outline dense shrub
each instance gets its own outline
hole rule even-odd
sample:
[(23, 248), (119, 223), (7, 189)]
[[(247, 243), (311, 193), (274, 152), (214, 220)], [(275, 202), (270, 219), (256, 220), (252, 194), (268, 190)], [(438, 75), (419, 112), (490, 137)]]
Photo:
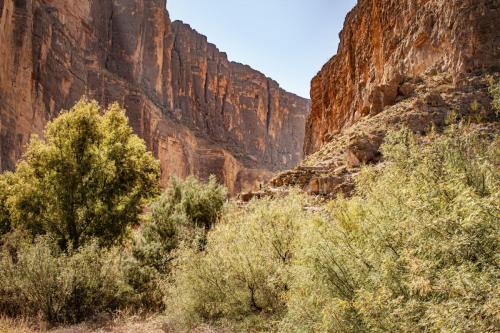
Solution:
[(67, 254), (62, 252), (54, 242), (48, 238), (43, 237), (37, 239), (33, 244), (26, 242), (20, 245), (15, 253), (4, 251), (0, 254), (0, 313), (12, 316), (41, 317), (45, 320), (52, 322), (77, 322), (101, 312), (114, 310), (127, 304), (131, 289), (126, 285), (121, 266), (121, 256), (118, 250), (102, 250), (94, 243), (80, 247), (77, 251)]
[[(201, 182), (194, 177), (189, 177), (183, 181), (173, 178), (171, 184), (170, 190), (152, 207), (153, 212), (152, 216), (153, 220), (159, 222), (166, 218), (170, 214), (176, 215), (180, 216), (181, 220), (189, 229), (198, 228), (205, 230), (209, 230), (213, 227), (220, 217), (227, 194), (227, 190), (218, 184), (215, 177), (212, 175), (207, 183)], [(169, 210), (169, 207), (173, 208), (173, 213), (164, 214)]]
[(168, 289), (166, 301), (168, 314), (187, 325), (203, 322), (213, 322), (246, 331), (315, 332), (495, 332), (500, 323), (498, 319), (499, 289), (497, 282), (500, 275), (498, 257), (500, 197), (500, 140), (492, 134), (481, 134), (461, 124), (442, 134), (434, 133), (425, 138), (418, 138), (407, 131), (392, 133), (382, 148), (385, 160), (382, 166), (366, 168), (358, 178), (357, 195), (350, 199), (339, 199), (330, 203), (318, 214), (307, 213), (305, 199), (296, 194), (283, 198), (255, 201), (247, 207), (228, 211), (214, 230), (209, 233), (204, 252), (192, 247), (181, 247), (175, 261), (172, 285)]
[(307, 222), (310, 218), (303, 208), (305, 198), (295, 193), (289, 196), (273, 200), (267, 199), (252, 202), (247, 208), (229, 210), (224, 216), (222, 221), (209, 235), (205, 251), (200, 253), (196, 248), (186, 247), (180, 250), (173, 278), (174, 282), (167, 297), (167, 311), (174, 318), (188, 324), (193, 324), (205, 321), (226, 321), (230, 324), (240, 323), (239, 329), (246, 325), (255, 329), (268, 329), (284, 312), (286, 308), (284, 296), (288, 288), (289, 271), (292, 258), (297, 248), (296, 240), (300, 224)]
[(207, 183), (202, 182), (193, 177), (189, 177), (184, 181), (173, 177), (169, 187), (158, 200), (151, 205), (150, 221), (142, 225), (139, 241), (134, 249), (134, 255), (143, 263), (154, 268), (162, 273), (167, 273), (172, 251), (182, 242), (195, 243), (199, 246), (203, 245), (206, 233), (220, 218), (227, 194), (226, 189), (217, 183), (215, 177), (211, 177)]
[(295, 278), (289, 293), (289, 309), (282, 331), (321, 332), (495, 332), (500, 324), (498, 317), (499, 294), (498, 279), (500, 274), (498, 260), (500, 197), (500, 153), (498, 136), (491, 145), (478, 135), (456, 128), (442, 136), (434, 135), (427, 139), (424, 145), (418, 145), (415, 136), (405, 131), (390, 135), (383, 149), (387, 164), (380, 170), (367, 168), (358, 182), (359, 195), (349, 200), (336, 200), (330, 207), (333, 223), (324, 222), (321, 226), (308, 224), (303, 241), (305, 249), (298, 255), (294, 272)]
[(490, 95), (492, 96), (493, 100), (492, 104), (494, 109), (497, 111), (497, 114), (500, 114), (500, 82), (496, 83), (492, 83), (489, 89)]
[(123, 110), (115, 104), (109, 107), (103, 116), (97, 103), (82, 100), (69, 111), (63, 113), (47, 125), (43, 140), (33, 137), (22, 161), (17, 166), (15, 181), (8, 199), (11, 221), (17, 227), (23, 227), (34, 235), (49, 234), (58, 241), (62, 249), (72, 247), (76, 248), (97, 238), (102, 245), (112, 245), (125, 234), (127, 226), (138, 221), (138, 216), (142, 211), (143, 200), (149, 198), (157, 192), (159, 175), (159, 164), (147, 150), (143, 141), (133, 133)]
[(129, 282), (133, 286), (137, 296), (143, 301), (139, 302), (149, 308), (158, 308), (163, 306), (163, 297), (161, 285), (169, 273), (174, 255), (173, 251), (181, 244), (191, 245), (198, 249), (203, 249), (207, 233), (219, 219), (222, 213), (227, 194), (226, 189), (217, 183), (215, 177), (211, 177), (208, 182), (204, 183), (193, 177), (189, 177), (185, 180), (172, 179), (169, 187), (161, 197), (151, 205), (151, 213), (148, 220), (144, 223), (136, 234), (133, 250), (133, 256), (127, 263)]

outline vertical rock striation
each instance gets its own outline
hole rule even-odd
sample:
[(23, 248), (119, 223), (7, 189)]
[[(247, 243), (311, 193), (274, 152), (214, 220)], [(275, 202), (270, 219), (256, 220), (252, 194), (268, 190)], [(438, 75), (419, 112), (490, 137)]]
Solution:
[(284, 91), (275, 82), (247, 66), (229, 62), (226, 55), (188, 26), (180, 22), (171, 23), (166, 8), (166, 0), (70, 0), (0, 0), (0, 170), (13, 169), (31, 135), (42, 133), (45, 124), (62, 110), (69, 108), (83, 95), (94, 98), (104, 105), (117, 101), (127, 109), (131, 125), (161, 161), (163, 184), (173, 173), (183, 178), (191, 173), (203, 179), (214, 173), (234, 193), (253, 186), (274, 171), (292, 166), (301, 159), (304, 125), (309, 107), (309, 101)]
[(306, 112), (309, 102), (306, 100), (282, 90), (276, 82), (266, 77), (248, 66), (233, 62), (229, 62), (226, 54), (219, 51), (216, 46), (207, 42), (207, 38), (193, 30), (189, 25), (177, 21), (172, 24), (172, 30), (175, 37), (173, 47), (171, 64), (172, 92), (172, 109), (177, 120), (199, 131), (216, 141), (230, 143), (242, 148), (246, 157), (262, 164), (273, 171), (294, 165), (301, 160)]
[(312, 105), (311, 113), (307, 121), (304, 150), (307, 155), (316, 151), (344, 128), (349, 127), (363, 117), (376, 115), (386, 107), (394, 104), (399, 96), (408, 93), (408, 86), (403, 85), (408, 77), (415, 77), (429, 71), (446, 72), (451, 73), (457, 81), (462, 73), (485, 69), (500, 69), (500, 0), (359, 0), (357, 6), (348, 14), (341, 36), (341, 42), (337, 54), (329, 61), (312, 81), (311, 93)]

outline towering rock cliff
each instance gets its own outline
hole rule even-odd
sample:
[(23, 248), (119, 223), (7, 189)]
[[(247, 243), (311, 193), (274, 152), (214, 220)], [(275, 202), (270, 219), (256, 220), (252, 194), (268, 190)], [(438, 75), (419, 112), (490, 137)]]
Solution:
[(190, 174), (205, 178), (214, 173), (234, 193), (253, 186), (277, 170), (293, 166), (301, 159), (305, 120), (309, 107), (309, 101), (281, 90), (277, 83), (249, 67), (232, 62), (203, 36), (180, 22), (171, 23), (166, 8), (166, 0), (0, 0), (0, 170), (13, 169), (32, 133), (42, 133), (44, 125), (63, 109), (70, 108), (83, 94), (105, 105), (118, 100), (127, 110), (131, 125), (160, 160), (162, 168), (162, 180), (164, 184), (172, 174), (184, 177)]
[(450, 73), (456, 82), (460, 74), (480, 69), (500, 69), (500, 0), (359, 0), (357, 5), (349, 14), (346, 19), (338, 52), (323, 68), (313, 80), (311, 90), (312, 108), (307, 123), (304, 150), (307, 155), (316, 151), (344, 128), (349, 127), (363, 117), (380, 113), (385, 107), (395, 104), (399, 96), (404, 95), (408, 87), (404, 85), (406, 78), (416, 77), (430, 70)]
[(301, 151), (303, 143), (305, 120), (309, 106), (309, 101), (281, 90), (278, 83), (245, 65), (228, 61), (226, 54), (219, 51), (216, 46), (207, 42), (207, 38), (193, 30), (189, 25), (176, 21), (171, 25), (175, 39), (173, 47), (171, 82), (173, 101), (171, 107), (177, 119), (190, 127), (195, 128), (214, 140), (221, 142), (228, 142), (241, 148), (246, 157), (272, 170), (282, 169), (296, 164), (302, 157)]
[(432, 127), (443, 129), (453, 119), (464, 119), (468, 122), (480, 122), (480, 130), (500, 132), (499, 114), (492, 107), (492, 99), (488, 91), (491, 82), (500, 81), (500, 0), (359, 0), (346, 19), (338, 52), (323, 68), (312, 81), (311, 89), (312, 109), (307, 121), (304, 150), (307, 157), (295, 169), (281, 173), (271, 180), (269, 189), (273, 192), (281, 187), (293, 185), (301, 187), (310, 194), (335, 197), (339, 192), (349, 195), (354, 188), (354, 180), (364, 164), (380, 162), (383, 158), (379, 149), (387, 132), (404, 126), (424, 136)]

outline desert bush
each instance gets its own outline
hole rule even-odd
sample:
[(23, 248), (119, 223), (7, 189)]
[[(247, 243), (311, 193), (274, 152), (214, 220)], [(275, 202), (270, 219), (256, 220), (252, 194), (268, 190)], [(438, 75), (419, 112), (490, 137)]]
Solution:
[(207, 232), (220, 218), (227, 194), (226, 189), (217, 183), (215, 177), (210, 177), (209, 182), (202, 182), (193, 177), (189, 177), (184, 181), (173, 177), (168, 188), (159, 199), (152, 203), (149, 221), (142, 225), (139, 240), (134, 250), (134, 256), (146, 265), (150, 266), (162, 273), (167, 273), (171, 259), (171, 252), (177, 247), (180, 242), (196, 243), (199, 247), (203, 246)]
[(252, 202), (244, 209), (229, 209), (224, 215), (221, 222), (209, 233), (205, 250), (201, 252), (192, 247), (183, 247), (178, 254), (173, 275), (173, 284), (166, 299), (168, 313), (175, 319), (190, 325), (205, 321), (214, 322), (225, 322), (230, 325), (239, 325), (239, 329), (250, 326), (252, 330), (270, 329), (285, 311), (286, 307), (284, 296), (288, 288), (289, 270), (297, 245), (295, 241), (300, 225), (311, 218), (303, 208), (305, 198), (294, 192), (289, 196), (273, 200), (267, 199)]
[[(218, 184), (215, 177), (212, 175), (206, 183), (200, 181), (193, 177), (189, 177), (184, 181), (174, 178), (172, 179), (170, 189), (156, 204), (152, 206), (152, 220), (159, 223), (170, 216), (172, 216), (189, 229), (199, 229), (207, 231), (211, 229), (220, 218), (227, 195), (227, 190), (222, 186)], [(189, 234), (187, 240), (192, 238)]]
[(127, 226), (137, 222), (145, 199), (152, 197), (157, 192), (159, 175), (159, 164), (147, 150), (142, 140), (134, 134), (122, 109), (116, 104), (109, 107), (103, 116), (98, 104), (83, 99), (67, 112), (63, 111), (59, 116), (47, 125), (43, 140), (36, 138), (32, 139), (22, 160), (17, 166), (14, 183), (8, 201), (11, 220), (14, 227), (23, 227), (34, 235), (49, 234), (57, 240), (62, 249), (74, 248), (96, 239), (103, 245), (110, 246), (123, 237)]
[(500, 114), (500, 82), (495, 83), (493, 82), (492, 82), (489, 89), (489, 92), (493, 99), (492, 105), (493, 107), (497, 112), (497, 114)]
[(15, 252), (9, 252), (3, 251), (0, 255), (0, 312), (13, 317), (20, 316), (24, 317), (39, 318), (51, 322), (76, 322), (87, 319), (91, 316), (106, 311), (112, 311), (127, 305), (131, 290), (126, 284), (122, 269), (120, 252), (116, 249), (106, 250), (100, 249), (95, 242), (81, 247), (75, 251), (70, 250), (70, 254), (61, 251), (54, 241), (45, 236), (37, 239), (34, 243), (28, 242), (21, 243)]
[(340, 199), (330, 204), (331, 222), (326, 221), (318, 225), (306, 224), (303, 238), (304, 250), (297, 255), (293, 271), (294, 277), (288, 296), (288, 313), (282, 324), (282, 331), (321, 332), (495, 332), (499, 326), (498, 311), (500, 290), (497, 283), (500, 272), (498, 258), (500, 198), (500, 168), (499, 139), (486, 138), (463, 127), (455, 127), (443, 135), (434, 134), (419, 145), (417, 138), (406, 130), (389, 135), (382, 149), (386, 161), (383, 168), (366, 168), (358, 181), (358, 195), (348, 200)]
[(219, 219), (222, 213), (227, 194), (226, 189), (217, 183), (215, 177), (211, 177), (208, 182), (202, 182), (193, 177), (189, 177), (185, 180), (180, 180), (176, 178), (172, 178), (170, 185), (162, 196), (150, 205), (151, 212), (148, 218), (136, 234), (133, 249), (133, 255), (127, 263), (129, 282), (134, 288), (137, 297), (141, 299), (139, 303), (149, 308), (161, 308), (163, 304), (162, 284), (169, 272), (174, 255), (174, 250), (182, 243), (199, 249), (203, 248), (207, 233)]

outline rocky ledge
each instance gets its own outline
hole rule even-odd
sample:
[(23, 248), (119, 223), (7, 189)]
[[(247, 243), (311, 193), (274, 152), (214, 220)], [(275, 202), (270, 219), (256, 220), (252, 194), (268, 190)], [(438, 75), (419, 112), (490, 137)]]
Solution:
[[(288, 187), (298, 187), (310, 194), (328, 198), (335, 197), (340, 194), (349, 196), (355, 188), (355, 180), (363, 165), (383, 162), (380, 147), (389, 131), (406, 127), (425, 138), (426, 134), (433, 130), (439, 131), (458, 121), (466, 121), (473, 124), (476, 129), (492, 133), (500, 133), (500, 115), (492, 107), (492, 99), (488, 91), (491, 82), (500, 80), (500, 74), (475, 74), (465, 75), (457, 82), (453, 83), (453, 77), (448, 73), (431, 73), (422, 76), (405, 79), (405, 91), (398, 94), (397, 102), (377, 115), (364, 118), (335, 135), (315, 153), (310, 155), (294, 169), (280, 173), (270, 181), (265, 191), (256, 194), (257, 196), (270, 195), (284, 190)], [(247, 194), (243, 199), (254, 197)]]

